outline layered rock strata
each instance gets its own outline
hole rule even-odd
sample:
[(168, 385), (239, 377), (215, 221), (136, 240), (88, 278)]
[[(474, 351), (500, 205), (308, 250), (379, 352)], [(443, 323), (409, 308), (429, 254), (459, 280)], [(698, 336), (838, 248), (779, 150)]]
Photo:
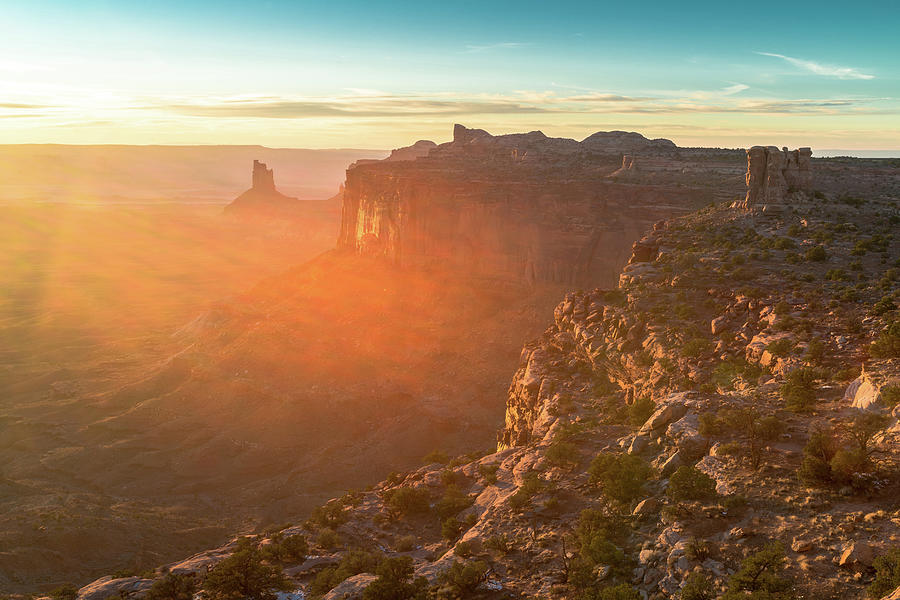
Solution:
[(494, 136), (482, 130), (455, 125), (453, 141), (430, 148), (427, 153), (413, 153), (415, 159), (356, 163), (347, 172), (339, 247), (364, 255), (379, 256), (399, 265), (434, 265), (471, 274), (517, 281), (553, 282), (576, 286), (612, 282), (626, 260), (631, 242), (658, 220), (685, 213), (715, 198), (716, 188), (665, 183), (617, 182), (607, 177), (621, 165), (623, 152), (641, 151), (642, 155), (671, 156), (679, 149), (669, 140), (650, 140), (636, 133), (599, 132), (581, 141), (548, 137), (540, 132)]
[(747, 151), (747, 173), (746, 177), (747, 191), (744, 201), (739, 206), (747, 209), (760, 205), (780, 205), (786, 203), (792, 194), (799, 193), (811, 194), (812, 190), (812, 178), (810, 169), (811, 148), (805, 147), (790, 152), (786, 147), (780, 150), (774, 146), (754, 146)]

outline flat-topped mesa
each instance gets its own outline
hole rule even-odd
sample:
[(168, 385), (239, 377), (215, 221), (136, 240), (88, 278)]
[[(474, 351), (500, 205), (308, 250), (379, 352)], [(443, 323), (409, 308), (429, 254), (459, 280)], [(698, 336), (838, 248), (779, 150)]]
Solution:
[[(599, 132), (581, 141), (550, 137), (539, 131), (494, 136), (483, 130), (454, 125), (452, 141), (438, 145), (420, 141), (408, 148), (395, 150), (389, 160), (358, 162), (348, 168), (338, 247), (361, 255), (381, 257), (399, 266), (430, 266), (508, 281), (558, 283), (573, 287), (614, 283), (619, 271), (629, 258), (631, 243), (656, 222), (688, 212), (716, 200), (721, 182), (734, 189), (729, 195), (741, 192), (733, 174), (742, 170), (742, 155), (731, 161), (700, 159), (713, 175), (701, 179), (680, 173), (697, 159), (681, 159), (674, 143), (627, 132)], [(653, 171), (653, 180), (631, 179), (621, 183), (608, 177), (623, 164), (623, 155), (638, 152), (648, 166), (661, 157), (677, 165), (671, 170)]]
[(774, 146), (754, 146), (747, 151), (747, 172), (746, 177), (747, 191), (744, 200), (735, 204), (738, 208), (749, 209), (760, 206), (767, 207), (774, 207), (786, 204), (797, 193), (812, 194), (812, 180), (810, 168), (812, 149), (805, 147), (790, 152), (786, 147), (780, 150)]
[(252, 173), (252, 189), (262, 191), (275, 191), (275, 189), (273, 169), (268, 169), (266, 164), (254, 159)]

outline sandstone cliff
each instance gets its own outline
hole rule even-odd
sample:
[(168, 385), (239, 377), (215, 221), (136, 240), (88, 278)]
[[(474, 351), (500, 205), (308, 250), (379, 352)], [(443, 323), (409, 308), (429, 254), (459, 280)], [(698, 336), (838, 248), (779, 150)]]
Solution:
[[(607, 178), (622, 162), (622, 153), (639, 151), (648, 156), (666, 156), (677, 162), (677, 147), (669, 140), (649, 140), (636, 133), (600, 132), (580, 142), (571, 139), (549, 138), (540, 132), (494, 136), (484, 131), (455, 125), (453, 141), (414, 154), (415, 160), (366, 161), (353, 165), (347, 173), (339, 247), (365, 255), (380, 256), (398, 265), (438, 265), (476, 275), (519, 281), (545, 281), (577, 286), (611, 282), (627, 259), (630, 243), (655, 221), (689, 211), (716, 198), (723, 188), (721, 179), (712, 177), (692, 185), (664, 181), (620, 183)], [(709, 162), (710, 171), (720, 167)]]
[(810, 170), (811, 149), (804, 147), (790, 152), (786, 147), (780, 150), (774, 146), (754, 146), (747, 151), (747, 172), (746, 176), (747, 192), (743, 202), (738, 205), (745, 208), (767, 205), (774, 207), (786, 203), (793, 195), (799, 193), (812, 194), (812, 178)]

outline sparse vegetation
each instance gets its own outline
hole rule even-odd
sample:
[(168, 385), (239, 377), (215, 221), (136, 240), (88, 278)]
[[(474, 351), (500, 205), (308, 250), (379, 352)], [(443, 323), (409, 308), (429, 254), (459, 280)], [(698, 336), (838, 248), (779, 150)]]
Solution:
[(235, 553), (214, 567), (205, 578), (203, 587), (206, 597), (212, 600), (276, 600), (278, 591), (287, 591), (290, 587), (280, 568), (266, 564), (261, 554), (252, 541), (244, 537)]
[(145, 596), (145, 600), (192, 600), (199, 586), (199, 582), (195, 576), (186, 574), (173, 574), (169, 573), (154, 583)]
[(638, 456), (618, 453), (601, 453), (592, 461), (588, 471), (591, 483), (596, 483), (606, 497), (622, 505), (628, 505), (640, 496), (646, 483), (652, 472), (648, 463)]
[(716, 498), (716, 481), (693, 466), (680, 466), (670, 478), (666, 493), (674, 501), (702, 501)]
[(900, 548), (895, 547), (890, 549), (884, 554), (875, 558), (873, 565), (875, 571), (875, 575), (874, 579), (867, 589), (868, 597), (872, 599), (879, 599), (893, 592), (896, 588), (900, 587)]
[(763, 600), (793, 600), (792, 581), (784, 575), (784, 568), (785, 556), (783, 547), (778, 543), (774, 543), (767, 546), (743, 560), (740, 569), (733, 575), (729, 579), (726, 593), (722, 596), (722, 600), (737, 600), (751, 598)]
[(798, 412), (806, 411), (810, 409), (815, 401), (817, 389), (816, 381), (819, 377), (819, 373), (814, 369), (806, 367), (801, 367), (794, 370), (789, 373), (785, 382), (781, 387), (781, 392), (785, 402), (785, 406), (790, 410)]

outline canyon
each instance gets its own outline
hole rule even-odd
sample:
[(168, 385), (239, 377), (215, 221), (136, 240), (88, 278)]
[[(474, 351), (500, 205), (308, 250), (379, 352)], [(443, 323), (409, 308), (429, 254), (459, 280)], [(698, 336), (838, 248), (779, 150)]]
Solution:
[[(507, 533), (523, 549), (496, 563), (504, 590), (556, 593), (531, 581), (520, 562), (539, 559), (548, 584), (558, 579), (557, 557), (538, 539), (557, 540), (575, 520), (572, 511), (592, 504), (569, 487), (585, 483), (553, 469), (541, 478), (557, 479), (566, 499), (564, 520), (550, 509), (517, 518), (505, 502), (522, 487), (562, 428), (588, 421), (578, 441), (579, 465), (591, 451), (634, 442), (622, 428), (595, 432), (593, 420), (646, 396), (657, 402), (684, 391), (686, 379), (699, 386), (711, 363), (679, 358), (675, 348), (701, 335), (718, 314), (703, 296), (706, 284), (727, 288), (725, 275), (687, 271), (713, 251), (705, 244), (738, 214), (728, 207), (746, 200), (749, 156), (743, 151), (684, 148), (631, 133), (602, 131), (579, 142), (532, 133), (498, 136), (456, 125), (452, 142), (438, 145), (425, 141), (393, 151), (385, 161), (358, 160), (346, 171), (337, 248), (280, 273), (272, 273), (243, 292), (214, 303), (175, 333), (151, 360), (135, 366), (126, 377), (66, 397), (74, 407), (9, 412), (6, 417), (21, 447), (44, 447), (37, 465), (12, 448), (16, 466), (10, 486), (65, 477), (68, 489), (61, 500), (75, 511), (54, 522), (40, 516), (41, 544), (25, 545), (29, 532), (10, 530), (2, 570), (15, 574), (0, 589), (25, 590), (72, 580), (84, 581), (118, 569), (140, 574), (166, 563), (174, 573), (191, 542), (198, 551), (226, 531), (247, 533), (306, 518), (317, 505), (352, 488), (363, 504), (339, 503), (348, 519), (336, 527), (341, 543), (316, 550), (334, 563), (349, 547), (394, 544), (401, 535), (421, 535), (415, 566), (432, 579), (457, 558), (431, 522), (400, 519), (393, 530), (380, 519), (386, 491), (406, 485), (441, 491), (443, 466), (416, 467), (430, 450), (482, 457), (455, 461), (468, 494), (477, 499), (476, 522), (462, 542)], [(891, 197), (899, 176), (882, 162), (849, 163), (867, 169), (864, 178), (846, 178), (847, 164), (812, 162), (812, 189), (825, 188), (830, 197), (876, 190), (880, 203)], [(103, 553), (104, 527), (95, 520), (104, 506), (117, 506), (126, 533), (143, 540), (139, 553), (117, 545), (114, 556)], [(147, 589), (153, 577), (115, 577), (82, 593), (132, 593)], [(97, 538), (91, 561), (73, 561), (71, 541), (88, 528)], [(683, 305), (703, 307), (695, 315), (686, 307), (681, 327), (650, 322)], [(811, 208), (811, 194), (789, 189), (782, 204)], [(211, 566), (234, 549), (233, 544), (186, 562)], [(150, 526), (124, 513), (138, 506), (151, 507), (157, 521)], [(302, 585), (329, 561), (293, 566)], [(481, 470), (498, 464), (499, 488), (479, 483)], [(755, 212), (741, 216), (756, 227), (782, 227)], [(667, 460), (674, 446), (656, 437), (654, 451)], [(39, 432), (52, 423), (53, 444), (38, 445)], [(55, 375), (54, 385), (63, 389), (76, 373)], [(147, 532), (163, 525), (171, 534), (155, 537)], [(284, 531), (291, 536), (308, 530), (298, 526)], [(81, 514), (76, 499), (92, 507)]]

